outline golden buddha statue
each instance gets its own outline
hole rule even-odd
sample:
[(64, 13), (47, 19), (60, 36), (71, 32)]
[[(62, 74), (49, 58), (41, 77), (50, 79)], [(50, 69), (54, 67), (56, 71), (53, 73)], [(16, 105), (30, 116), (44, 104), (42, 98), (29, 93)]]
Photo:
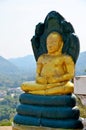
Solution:
[(62, 94), (66, 94), (73, 93), (74, 89), (74, 86), (72, 82), (70, 81), (72, 80), (74, 76), (75, 66), (79, 53), (79, 40), (75, 33), (74, 29), (71, 23), (67, 22), (58, 12), (52, 11), (46, 17), (44, 21), (44, 23), (39, 23), (36, 25), (35, 34), (31, 40), (32, 44), (32, 46), (35, 58), (37, 62), (36, 80), (35, 81), (31, 81), (25, 82), (21, 85), (21, 89), (26, 92), (28, 93), (44, 95)]
[(38, 60), (37, 63), (37, 73), (36, 82), (39, 83), (44, 84), (48, 84), (59, 83), (59, 85), (64, 83), (67, 82), (73, 78), (74, 74), (74, 63), (71, 57), (66, 55), (63, 55), (62, 52), (62, 48), (64, 43), (63, 42), (62, 38), (60, 34), (56, 32), (53, 32), (49, 34), (47, 38), (47, 41), (46, 41), (48, 53), (46, 54), (41, 55)]
[(63, 54), (62, 53), (63, 44), (64, 44), (62, 37), (58, 32), (52, 32), (47, 36), (46, 43), (46, 44), (48, 52), (49, 53), (43, 54), (38, 58), (37, 65), (37, 70), (36, 81), (23, 83), (21, 86), (22, 90), (24, 90), (26, 92), (34, 94), (52, 95), (53, 94), (63, 94), (72, 93), (74, 89), (74, 85), (70, 81), (74, 76), (74, 63), (71, 56), (70, 56)]
[(22, 128), (22, 126), (25, 130), (28, 129), (32, 129), (32, 125), (34, 130), (35, 129), (74, 129), (83, 128), (83, 125), (81, 119), (79, 119), (80, 112), (76, 105), (76, 99), (73, 93), (74, 91), (74, 84), (71, 82), (74, 76), (75, 70), (75, 66), (79, 53), (79, 40), (75, 33), (72, 25), (63, 18), (59, 13), (55, 11), (51, 11), (46, 17), (44, 21), (44, 23), (40, 23), (36, 25), (35, 35), (31, 39), (34, 55), (37, 62), (36, 77), (35, 81), (31, 81), (25, 82), (21, 85), (21, 89), (26, 92), (22, 94), (21, 95), (19, 101), (21, 102), (17, 108), (17, 113), (14, 119), (14, 128), (19, 128), (18, 130)]

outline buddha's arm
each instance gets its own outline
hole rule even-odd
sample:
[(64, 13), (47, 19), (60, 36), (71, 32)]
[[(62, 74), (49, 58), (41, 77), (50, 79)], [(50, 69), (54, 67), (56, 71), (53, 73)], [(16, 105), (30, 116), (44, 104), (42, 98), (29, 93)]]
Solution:
[(37, 63), (37, 71), (36, 69), (37, 76), (40, 76), (43, 64), (42, 66), (42, 63)]
[(67, 70), (67, 71), (62, 77), (62, 78), (64, 81), (67, 80), (71, 80), (74, 76), (74, 70), (75, 66), (73, 61), (71, 57), (66, 57), (65, 60), (65, 66)]
[(53, 78), (53, 76), (50, 80), (50, 82), (54, 83), (58, 82), (56, 83), (61, 82), (63, 82), (71, 80), (74, 76), (74, 63), (71, 57), (68, 57), (64, 58), (64, 65), (62, 66), (65, 72), (63, 75), (59, 76)]
[(43, 58), (41, 56), (38, 60), (37, 64), (36, 77), (36, 82), (42, 84), (46, 84), (47, 82), (47, 80), (45, 78), (41, 76), (41, 73), (43, 66), (42, 62)]

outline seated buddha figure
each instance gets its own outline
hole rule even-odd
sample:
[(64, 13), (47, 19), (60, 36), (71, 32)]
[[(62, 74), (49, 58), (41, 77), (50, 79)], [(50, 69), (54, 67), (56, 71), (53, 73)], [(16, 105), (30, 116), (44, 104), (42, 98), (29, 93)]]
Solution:
[(58, 83), (59, 85), (64, 84), (73, 78), (74, 74), (74, 63), (71, 57), (64, 54), (62, 54), (62, 49), (64, 42), (63, 44), (62, 36), (57, 32), (51, 32), (48, 36), (46, 41), (48, 53), (46, 54), (41, 55), (38, 60), (37, 63), (37, 73), (36, 82), (40, 84), (51, 84)]
[(74, 63), (71, 57), (72, 56), (70, 56), (63, 54), (62, 53), (62, 48), (64, 43), (61, 35), (57, 32), (52, 32), (47, 36), (46, 40), (46, 44), (48, 52), (49, 53), (43, 54), (38, 58), (37, 65), (37, 70), (36, 81), (32, 82), (27, 82), (22, 84), (22, 90), (23, 90), (30, 93), (35, 94), (44, 94), (48, 95), (55, 94), (65, 94), (73, 92), (74, 87), (72, 82), (71, 84), (70, 80), (74, 77)]
[(75, 66), (79, 53), (79, 40), (77, 36), (71, 23), (67, 22), (64, 18), (64, 17), (59, 14), (59, 13), (55, 11), (51, 11), (46, 17), (43, 24), (41, 22), (36, 25), (35, 34), (32, 38), (31, 41), (34, 54), (37, 64), (36, 78), (35, 81), (31, 81), (25, 82), (21, 85), (21, 89), (26, 92), (28, 93), (44, 95), (63, 94), (68, 94), (73, 92), (74, 90), (74, 86), (72, 82), (70, 81), (72, 80), (74, 76)]

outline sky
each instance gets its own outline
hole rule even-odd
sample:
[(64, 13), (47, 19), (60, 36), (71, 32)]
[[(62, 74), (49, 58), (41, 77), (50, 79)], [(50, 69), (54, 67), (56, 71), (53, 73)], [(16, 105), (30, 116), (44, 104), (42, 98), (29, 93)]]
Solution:
[(71, 22), (75, 30), (75, 32), (78, 36), (80, 41), (80, 52), (86, 51), (86, 35), (85, 37), (86, 31), (86, 0), (29, 0), (0, 0), (0, 56), (2, 56), (7, 59), (12, 58), (22, 57), (31, 54), (33, 54), (33, 52), (31, 44), (31, 39), (33, 36), (35, 32), (35, 26), (40, 22), (44, 22), (44, 20), (46, 16), (49, 12), (53, 10), (58, 12), (69, 22)]

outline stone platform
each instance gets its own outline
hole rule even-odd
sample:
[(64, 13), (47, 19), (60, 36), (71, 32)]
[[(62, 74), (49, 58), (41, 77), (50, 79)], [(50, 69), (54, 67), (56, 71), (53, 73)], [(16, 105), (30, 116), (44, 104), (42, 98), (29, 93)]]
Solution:
[[(41, 127), (33, 126), (28, 126), (15, 124), (13, 122), (12, 129), (13, 130), (68, 130), (66, 129), (54, 128), (44, 127), (39, 126)], [(82, 129), (67, 129), (70, 130), (86, 130), (86, 118), (84, 121), (83, 119), (84, 128)]]

